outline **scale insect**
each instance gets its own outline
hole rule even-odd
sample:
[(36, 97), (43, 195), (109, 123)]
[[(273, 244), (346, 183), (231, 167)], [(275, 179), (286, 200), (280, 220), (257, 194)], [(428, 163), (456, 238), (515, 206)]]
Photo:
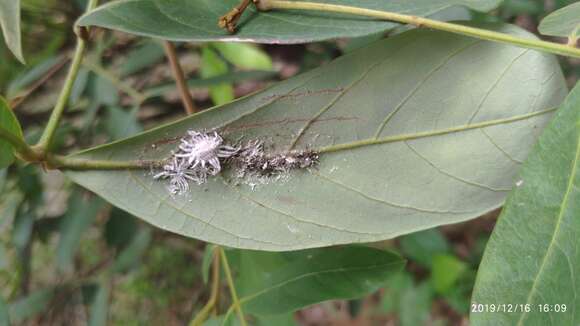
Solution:
[(319, 161), (319, 154), (314, 151), (294, 151), (286, 153), (269, 154), (265, 151), (264, 144), (261, 140), (251, 140), (242, 145), (229, 145), (217, 131), (205, 132), (188, 130), (186, 136), (181, 138), (177, 147), (160, 171), (152, 177), (156, 180), (161, 179), (169, 181), (167, 188), (172, 195), (180, 195), (190, 192), (190, 181), (199, 185), (206, 183), (209, 177), (218, 175), (227, 166), (234, 170), (234, 178), (278, 178), (292, 170), (299, 169), (308, 169), (316, 166)]

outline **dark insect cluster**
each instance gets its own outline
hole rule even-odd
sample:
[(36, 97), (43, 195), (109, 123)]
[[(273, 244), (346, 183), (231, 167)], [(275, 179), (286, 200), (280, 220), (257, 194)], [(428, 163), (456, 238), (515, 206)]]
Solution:
[(237, 173), (237, 177), (274, 177), (282, 175), (292, 170), (301, 169), (306, 169), (314, 167), (319, 163), (319, 154), (314, 151), (295, 151), (286, 153), (272, 154), (268, 154), (264, 149), (264, 143), (258, 140), (254, 140), (248, 142), (238, 153), (230, 158), (233, 167)]

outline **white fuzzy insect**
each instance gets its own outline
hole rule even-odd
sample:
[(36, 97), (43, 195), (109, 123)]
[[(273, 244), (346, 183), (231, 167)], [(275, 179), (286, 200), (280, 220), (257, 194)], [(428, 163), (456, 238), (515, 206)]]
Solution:
[(179, 147), (179, 152), (175, 154), (175, 157), (186, 159), (193, 169), (200, 165), (203, 170), (207, 168), (207, 172), (212, 175), (215, 175), (221, 171), (220, 158), (228, 158), (237, 153), (239, 149), (223, 144), (223, 138), (215, 132), (208, 134), (190, 130), (187, 137), (181, 139), (181, 143)]
[(168, 189), (171, 194), (180, 195), (189, 192), (189, 182), (192, 181), (198, 184), (202, 184), (206, 182), (209, 175), (217, 175), (221, 170), (220, 159), (226, 159), (236, 154), (239, 149), (224, 144), (223, 138), (215, 132), (211, 133), (206, 133), (189, 130), (186, 137), (182, 138), (177, 152), (173, 153), (168, 164), (164, 165), (162, 171), (154, 175), (154, 179), (169, 179), (169, 184)]

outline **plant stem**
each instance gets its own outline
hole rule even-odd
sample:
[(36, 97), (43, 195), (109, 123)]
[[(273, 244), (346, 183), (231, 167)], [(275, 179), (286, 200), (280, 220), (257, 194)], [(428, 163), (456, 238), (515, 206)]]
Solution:
[(88, 160), (84, 159), (73, 158), (57, 155), (46, 155), (45, 161), (48, 168), (64, 170), (137, 170), (151, 168), (160, 166), (165, 162), (161, 161), (149, 161), (145, 160), (127, 161)]
[(197, 110), (195, 106), (185, 78), (184, 73), (178, 60), (174, 45), (168, 41), (163, 41), (164, 48), (172, 70), (185, 110), (188, 115), (195, 113)]
[(201, 326), (208, 316), (211, 311), (215, 306), (218, 300), (219, 289), (220, 281), (220, 258), (221, 254), (217, 247), (214, 247), (214, 254), (212, 266), (212, 285), (210, 297), (205, 305), (193, 320), (188, 324), (191, 326)]
[(247, 326), (244, 316), (242, 308), (238, 298), (236, 290), (231, 271), (229, 265), (226, 254), (222, 247), (217, 247), (217, 249), (220, 253), (221, 259), (223, 264), (224, 270), (230, 291), (233, 303), (232, 304), (235, 309), (239, 319), (241, 326)]
[(41, 160), (42, 154), (39, 153), (32, 148), (22, 139), (6, 129), (0, 125), (0, 139), (3, 139), (9, 143), (13, 146), (15, 150), (22, 159), (31, 162), (36, 162)]
[[(245, 10), (252, 2), (252, 0), (242, 0), (241, 3), (226, 14), (220, 17), (218, 21), (219, 28), (225, 28), (229, 32), (234, 34), (237, 22)], [(255, 4), (258, 0), (254, 0)]]
[[(61, 119), (68, 101), (82, 61), (86, 46), (85, 41), (79, 36), (77, 36), (77, 43), (72, 62), (65, 80), (63, 87), (44, 131), (39, 142), (36, 146), (41, 153), (46, 153), (52, 142), (53, 138)], [(89, 0), (86, 10), (87, 12), (96, 7), (98, 0)]]
[(580, 58), (580, 49), (563, 44), (531, 39), (520, 38), (508, 34), (456, 24), (444, 22), (416, 16), (349, 6), (320, 3), (297, 1), (273, 0), (260, 0), (257, 7), (262, 10), (280, 9), (299, 10), (308, 10), (349, 14), (369, 17), (409, 24), (419, 27), (426, 27), (485, 40), (513, 45), (570, 57)]
[(96, 63), (86, 59), (83, 63), (83, 67), (84, 66), (96, 74), (108, 80), (119, 89), (134, 99), (137, 105), (141, 104), (143, 102), (147, 99), (147, 96), (141, 93), (129, 85), (123, 82), (120, 78), (108, 71), (100, 65)]

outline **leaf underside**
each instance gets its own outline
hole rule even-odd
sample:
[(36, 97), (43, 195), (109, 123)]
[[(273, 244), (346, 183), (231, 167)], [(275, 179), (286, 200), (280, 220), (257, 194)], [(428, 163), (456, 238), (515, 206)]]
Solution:
[[(239, 0), (123, 0), (113, 2), (102, 6), (80, 18), (77, 24), (83, 26), (93, 25), (145, 36), (178, 41), (242, 41), (264, 43), (304, 43), (342, 37), (354, 37), (372, 34), (393, 28), (398, 24), (361, 17), (316, 12), (274, 11), (257, 13), (254, 7), (250, 6), (244, 14), (238, 24), (238, 30), (234, 36), (217, 26), (218, 18), (239, 4)], [(355, 6), (369, 9), (382, 10), (421, 16), (429, 16), (455, 6), (465, 6), (477, 11), (488, 11), (493, 9), (502, 1), (498, 0), (373, 0), (333, 0), (326, 3)]]
[[(218, 129), (229, 141), (261, 139), (274, 151), (281, 152), (291, 149), (325, 149), (317, 170), (292, 172), (287, 180), (252, 187), (243, 182), (239, 184), (226, 173), (201, 186), (193, 186), (190, 195), (171, 198), (163, 182), (154, 181), (149, 171), (96, 171), (68, 172), (74, 181), (95, 192), (113, 204), (161, 228), (190, 237), (238, 248), (282, 251), (349, 243), (377, 241), (424, 229), (474, 218), (501, 205), (512, 186), (520, 163), (525, 159), (537, 136), (552, 115), (550, 110), (561, 102), (567, 91), (561, 71), (553, 56), (434, 31), (414, 30), (373, 44), (319, 68), (280, 83), (264, 91), (147, 132), (132, 138), (83, 152), (78, 157), (110, 160), (165, 159), (188, 129)], [(516, 27), (504, 25), (485, 25), (504, 32), (530, 36)]]

